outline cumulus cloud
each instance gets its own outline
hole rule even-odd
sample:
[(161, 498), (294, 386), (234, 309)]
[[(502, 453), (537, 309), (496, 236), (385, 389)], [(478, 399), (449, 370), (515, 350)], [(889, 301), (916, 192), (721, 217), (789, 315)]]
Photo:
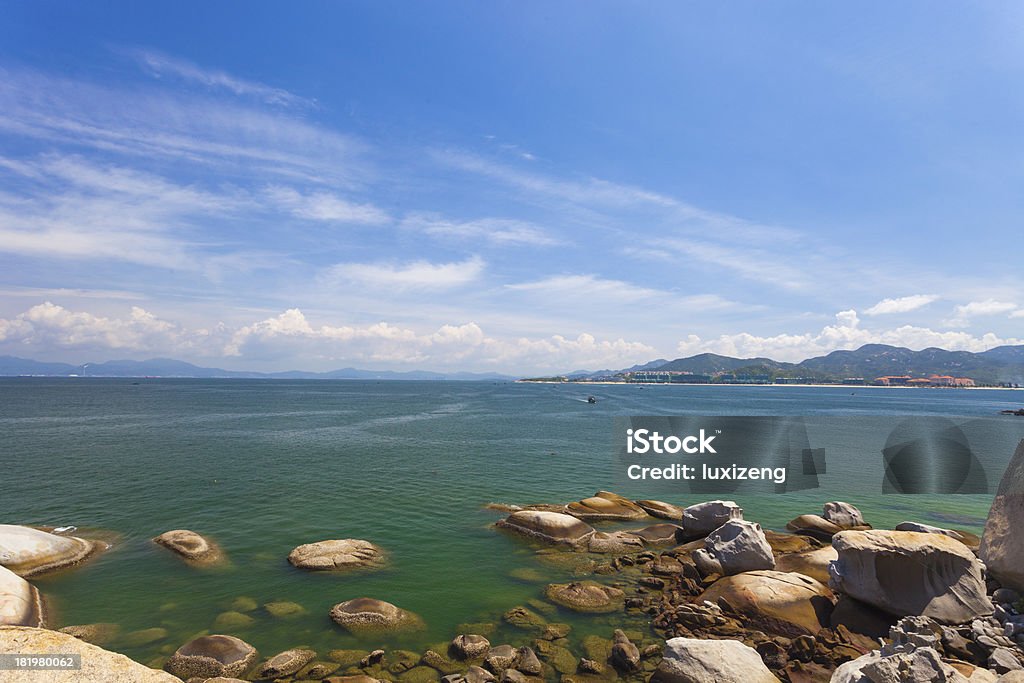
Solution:
[(1017, 303), (995, 300), (990, 298), (982, 301), (973, 301), (963, 305), (956, 306), (953, 317), (944, 322), (950, 327), (965, 327), (970, 324), (971, 318), (1011, 313), (1015, 313), (1018, 309)]
[(84, 348), (164, 351), (183, 348), (190, 345), (184, 330), (173, 323), (158, 318), (150, 312), (138, 306), (132, 306), (127, 318), (100, 317), (87, 312), (75, 312), (50, 302), (45, 302), (31, 308), (11, 319), (0, 319), (0, 342), (14, 343), (31, 348)]
[(909, 312), (923, 307), (937, 300), (939, 297), (935, 295), (927, 295), (920, 294), (896, 298), (887, 298), (880, 301), (864, 311), (864, 314), (869, 316)]
[(325, 279), (330, 282), (346, 281), (377, 288), (406, 290), (418, 288), (433, 289), (450, 289), (468, 284), (478, 279), (484, 270), (485, 262), (480, 258), (475, 256), (460, 262), (438, 263), (418, 261), (403, 264), (385, 263), (347, 263), (337, 264), (328, 269)]
[(764, 356), (777, 360), (796, 362), (842, 349), (855, 349), (865, 344), (875, 343), (906, 347), (917, 350), (930, 347), (978, 352), (1002, 345), (1023, 344), (1024, 339), (1002, 338), (992, 333), (977, 336), (961, 331), (937, 331), (928, 328), (906, 325), (891, 329), (875, 330), (863, 328), (856, 310), (847, 310), (836, 313), (836, 321), (817, 332), (763, 336), (746, 333), (722, 335), (713, 339), (703, 339), (693, 334), (678, 343), (677, 350), (684, 356), (708, 351), (736, 357)]

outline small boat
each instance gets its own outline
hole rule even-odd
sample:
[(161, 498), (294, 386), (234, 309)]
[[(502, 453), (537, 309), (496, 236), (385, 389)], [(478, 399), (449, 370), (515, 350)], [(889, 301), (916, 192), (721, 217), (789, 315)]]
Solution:
[(593, 404), (597, 402), (597, 398), (592, 395), (587, 397), (587, 401), (588, 403)]
[(77, 526), (61, 526), (53, 529), (52, 533), (57, 534), (63, 534), (72, 533), (77, 530)]

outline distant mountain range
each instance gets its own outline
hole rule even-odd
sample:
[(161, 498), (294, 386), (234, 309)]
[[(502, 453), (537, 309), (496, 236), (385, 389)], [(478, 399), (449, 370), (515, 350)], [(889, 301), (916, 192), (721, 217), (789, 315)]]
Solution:
[(852, 351), (836, 351), (796, 363), (783, 362), (761, 357), (741, 359), (709, 353), (667, 361), (659, 361), (616, 372), (603, 371), (594, 373), (568, 375), (573, 379), (597, 379), (636, 370), (673, 371), (712, 376), (729, 374), (778, 378), (804, 378), (815, 381), (834, 381), (855, 377), (871, 380), (885, 375), (908, 375), (912, 377), (926, 377), (933, 374), (968, 377), (982, 384), (1024, 384), (1024, 346), (1002, 346), (978, 353), (929, 348), (920, 351), (880, 344), (869, 344)]
[(109, 377), (140, 378), (144, 377), (189, 378), (345, 379), (374, 380), (447, 380), (510, 381), (513, 377), (496, 373), (482, 373), (460, 372), (445, 373), (422, 371), (378, 371), (347, 368), (325, 372), (290, 371), (270, 373), (231, 371), (218, 368), (202, 367), (178, 360), (157, 358), (143, 361), (121, 360), (73, 365), (64, 363), (44, 362), (10, 356), (0, 356), (0, 376)]

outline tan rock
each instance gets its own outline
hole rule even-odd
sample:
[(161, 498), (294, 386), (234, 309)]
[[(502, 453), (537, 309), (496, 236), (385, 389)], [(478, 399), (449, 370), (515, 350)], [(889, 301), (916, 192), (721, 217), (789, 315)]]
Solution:
[(620, 589), (590, 581), (584, 581), (565, 584), (550, 584), (545, 591), (546, 596), (550, 601), (574, 611), (588, 613), (602, 613), (620, 610), (624, 604), (624, 592)]
[(505, 519), (497, 522), (496, 526), (550, 543), (576, 546), (584, 543), (595, 531), (591, 526), (571, 515), (556, 512), (526, 510), (515, 512)]
[(43, 601), (41, 595), (37, 589), (12, 571), (0, 566), (0, 625), (40, 627), (44, 625), (45, 618)]
[(830, 545), (812, 550), (782, 555), (776, 557), (775, 569), (782, 572), (803, 574), (827, 585), (829, 581), (829, 564), (838, 558), (838, 552)]
[(364, 597), (337, 604), (330, 610), (330, 616), (336, 623), (357, 635), (371, 635), (375, 633), (418, 630), (424, 628), (425, 624), (419, 616), (385, 601)]
[(381, 549), (369, 541), (357, 539), (336, 539), (301, 545), (292, 550), (288, 557), (289, 563), (299, 568), (311, 570), (346, 570), (384, 567), (386, 563), (385, 555)]
[(41, 683), (181, 683), (181, 679), (162, 671), (151, 669), (120, 654), (113, 653), (63, 633), (39, 628), (0, 626), (0, 653), (28, 653), (41, 655), (54, 654), (78, 654), (81, 658), (82, 670), (47, 671), (39, 675), (34, 674), (18, 678), (9, 671), (0, 671), (0, 681), (15, 683), (37, 681)]
[(1024, 534), (1024, 441), (1021, 440), (1000, 482), (987, 519), (980, 549), (980, 556), (990, 573), (1004, 586), (1024, 593), (1024, 543), (1020, 542)]
[(599, 491), (595, 496), (571, 503), (566, 506), (566, 512), (580, 519), (590, 521), (599, 521), (604, 520), (623, 521), (647, 518), (648, 514), (643, 508), (632, 501), (616, 494), (605, 491)]
[(58, 535), (25, 526), (0, 524), (0, 565), (23, 577), (28, 577), (73, 565), (82, 561), (101, 548), (102, 544), (75, 537)]
[(683, 508), (662, 501), (652, 500), (637, 500), (636, 504), (653, 517), (672, 520), (682, 520), (683, 516)]
[(196, 638), (179, 648), (165, 664), (165, 670), (183, 679), (193, 678), (232, 677), (242, 676), (252, 668), (258, 659), (258, 652), (252, 646), (238, 638), (227, 635), (209, 635)]
[(212, 541), (195, 532), (188, 530), (173, 530), (164, 533), (154, 538), (154, 542), (174, 552), (192, 564), (201, 565), (209, 565), (223, 562), (225, 558), (219, 547)]
[(715, 582), (698, 599), (715, 603), (722, 599), (734, 610), (760, 622), (765, 629), (792, 635), (806, 634), (813, 635), (830, 624), (830, 617), (836, 597), (826, 586), (805, 575), (764, 570), (748, 572), (723, 578)]

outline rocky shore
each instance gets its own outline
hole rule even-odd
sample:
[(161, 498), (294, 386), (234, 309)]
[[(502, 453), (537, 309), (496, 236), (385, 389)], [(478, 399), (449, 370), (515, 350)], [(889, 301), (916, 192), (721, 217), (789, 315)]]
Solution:
[[(467, 683), (536, 681), (591, 682), (619, 680), (665, 683), (834, 681), (840, 683), (923, 681), (1024, 683), (1024, 446), (1021, 442), (999, 487), (982, 537), (909, 520), (893, 529), (873, 529), (868, 515), (847, 502), (827, 501), (819, 512), (799, 509), (783, 533), (764, 529), (731, 500), (702, 501), (687, 505), (651, 500), (634, 501), (606, 491), (568, 504), (490, 505), (503, 515), (494, 528), (533, 550), (539, 565), (570, 570), (572, 580), (549, 583), (544, 570), (519, 569), (509, 579), (536, 583), (536, 596), (525, 604), (510, 606), (492, 619), (463, 625), (446, 640), (417, 651), (383, 647), (318, 652), (299, 643), (284, 652), (262, 653), (231, 632), (256, 605), (242, 599), (216, 620), (216, 633), (201, 633), (148, 667), (101, 647), (125, 647), (129, 635), (144, 643), (144, 632), (120, 635), (115, 624), (58, 625), (47, 621), (45, 596), (26, 579), (79, 564), (103, 548), (91, 540), (25, 527), (0, 524), (0, 652), (80, 653), (88, 666), (80, 672), (50, 672), (45, 679), (0, 670), (0, 682), (15, 681), (282, 681), (386, 681)], [(392, 634), (422, 631), (423, 617), (373, 596), (348, 596), (323, 615), (310, 615), (293, 603), (274, 603), (274, 609), (295, 620), (327, 619), (371, 645), (384, 645)], [(386, 551), (363, 539), (305, 540), (284, 560), (301, 569), (320, 572), (376, 571), (389, 564)], [(197, 567), (229, 561), (214, 540), (180, 528), (153, 540)], [(581, 618), (594, 626), (578, 633)]]

